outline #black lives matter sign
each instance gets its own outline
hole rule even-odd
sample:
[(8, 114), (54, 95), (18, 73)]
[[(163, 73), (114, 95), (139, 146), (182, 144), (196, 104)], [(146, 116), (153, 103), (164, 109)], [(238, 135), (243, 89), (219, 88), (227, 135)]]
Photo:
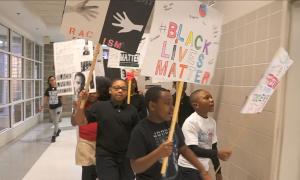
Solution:
[(135, 54), (136, 52), (143, 34), (149, 18), (154, 5), (154, 0), (143, 1), (141, 0), (111, 0), (109, 5), (101, 35), (99, 42), (100, 44), (104, 44), (112, 48), (120, 50), (131, 54)]

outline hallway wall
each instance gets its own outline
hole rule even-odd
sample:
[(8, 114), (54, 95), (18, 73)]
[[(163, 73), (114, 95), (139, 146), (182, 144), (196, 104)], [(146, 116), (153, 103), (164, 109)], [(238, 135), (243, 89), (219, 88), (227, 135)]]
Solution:
[[(276, 90), (262, 113), (251, 115), (244, 115), (239, 113), (247, 97), (259, 81), (270, 61), (282, 42), (283, 34), (282, 30), (284, 13), (283, 6), (284, 2), (280, 1), (275, 1), (264, 5), (249, 13), (224, 24), (215, 76), (211, 85), (204, 88), (209, 90), (214, 96), (216, 107), (214, 115), (217, 121), (219, 148), (225, 147), (229, 147), (233, 149), (233, 154), (231, 158), (228, 162), (222, 163), (224, 180), (269, 180), (271, 167), (275, 126), (277, 112), (276, 107), (278, 102), (276, 101), (278, 94)], [(240, 9), (247, 8), (240, 4)]]

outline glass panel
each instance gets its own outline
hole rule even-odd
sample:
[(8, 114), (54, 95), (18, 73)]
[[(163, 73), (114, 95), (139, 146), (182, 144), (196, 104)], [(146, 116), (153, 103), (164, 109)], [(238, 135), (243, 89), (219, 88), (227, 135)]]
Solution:
[(35, 81), (35, 96), (40, 96), (41, 95), (40, 88), (41, 81)]
[(32, 74), (33, 76), (33, 70), (32, 65), (33, 67), (33, 62), (32, 62), (28, 60), (23, 61), (25, 62), (25, 78), (32, 79), (33, 78)]
[(42, 78), (41, 73), (41, 64), (39, 63), (35, 63), (34, 68), (34, 78), (37, 79), (41, 79)]
[(38, 60), (40, 59), (39, 55), (40, 56), (39, 50), (40, 52), (40, 46), (36, 44), (35, 45), (35, 58), (33, 59)]
[(15, 101), (22, 100), (22, 80), (13, 80), (11, 81), (12, 89), (12, 100)]
[(0, 77), (2, 78), (9, 77), (9, 58), (7, 57), (10, 57), (6, 54), (0, 52)]
[(25, 103), (26, 113), (26, 117), (24, 118), (28, 118), (32, 116), (32, 101), (28, 101)]
[(40, 105), (41, 107), (41, 98), (37, 98), (39, 99), (35, 99), (35, 112), (36, 114), (39, 113)]
[(37, 60), (42, 61), (43, 59), (43, 46), (39, 46), (39, 59)]
[(18, 55), (22, 55), (23, 49), (22, 36), (12, 31), (11, 32), (11, 52)]
[(28, 39), (25, 39), (25, 57), (27, 57), (33, 59), (34, 57), (33, 58), (34, 54), (34, 43)]
[(7, 51), (10, 49), (8, 47), (9, 43), (9, 29), (7, 27), (0, 25), (0, 49)]
[(21, 75), (23, 74), (22, 67), (23, 63), (21, 58), (18, 58), (14, 56), (12, 56), (11, 59), (11, 76), (14, 78), (20, 78), (24, 77)]
[(9, 81), (7, 80), (0, 80), (0, 105), (6, 104), (9, 103)]
[(10, 108), (9, 106), (7, 107), (0, 108), (0, 131), (2, 130), (10, 127)]
[(26, 92), (25, 99), (32, 98), (33, 96), (33, 81), (29, 80), (28, 80), (26, 81), (25, 82), (25, 86)]
[(22, 111), (23, 107), (23, 104), (21, 103), (19, 104), (13, 105), (12, 108), (12, 112), (14, 115), (14, 123), (16, 123), (22, 121), (23, 117), (22, 116), (23, 112), (22, 114), (23, 110)]

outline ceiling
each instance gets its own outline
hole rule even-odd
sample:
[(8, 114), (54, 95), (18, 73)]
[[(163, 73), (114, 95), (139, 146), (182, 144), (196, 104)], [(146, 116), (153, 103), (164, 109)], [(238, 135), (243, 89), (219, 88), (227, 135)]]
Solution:
[[(65, 0), (0, 0), (0, 17), (3, 17), (9, 20), (10, 24), (8, 25), (13, 29), (11, 26), (11, 22), (12, 22), (22, 29), (23, 29), (39, 41), (42, 42), (46, 39), (55, 42), (64, 40), (63, 36), (59, 31), (62, 20), (62, 15), (64, 7)], [(242, 15), (270, 2), (271, 1), (216, 1), (214, 7), (220, 11), (224, 16), (224, 22), (227, 22)], [(149, 22), (146, 28), (146, 33), (150, 28), (150, 24)]]

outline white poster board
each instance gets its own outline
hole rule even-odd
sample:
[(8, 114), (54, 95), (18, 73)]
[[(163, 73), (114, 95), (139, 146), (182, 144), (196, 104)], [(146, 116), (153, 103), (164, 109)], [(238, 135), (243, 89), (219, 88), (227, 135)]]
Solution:
[(281, 79), (285, 74), (294, 61), (290, 59), (288, 54), (285, 49), (281, 48), (277, 51), (277, 52), (272, 61), (268, 67), (259, 83), (256, 88), (252, 91), (247, 100), (241, 111), (241, 113), (246, 114), (246, 113), (250, 114), (262, 112), (265, 106), (276, 88), (279, 84)]
[(113, 68), (117, 68), (136, 69), (140, 69), (142, 64), (143, 64), (143, 60), (145, 56), (146, 52), (146, 50), (149, 40), (149, 34), (144, 34), (139, 45), (137, 52), (135, 55), (132, 55), (128, 53), (111, 48), (109, 50), (109, 54), (108, 67)]
[(218, 11), (198, 1), (156, 1), (155, 6), (153, 19), (150, 32), (150, 39), (142, 68), (141, 75), (154, 77), (166, 81), (182, 81), (199, 84), (209, 84), (212, 79), (216, 63), (221, 32), (222, 16)]
[(105, 18), (109, 4), (109, 0), (102, 1), (96, 0), (88, 0), (90, 1), (82, 0), (66, 0), (66, 3), (64, 11), (62, 24), (61, 27), (61, 31), (67, 39), (75, 39), (79, 38), (93, 41), (94, 43), (98, 43), (99, 41), (103, 25), (104, 25)]
[[(78, 39), (76, 40), (68, 41), (64, 42), (54, 43), (54, 58), (55, 74), (57, 85), (58, 95), (62, 96), (63, 95), (72, 95), (80, 90), (76, 84), (80, 82), (81, 86), (79, 87), (84, 87), (85, 79), (86, 79), (84, 75), (87, 74), (91, 65), (93, 56), (93, 45), (92, 41), (88, 41), (83, 39)], [(95, 92), (96, 88), (92, 88), (89, 92)], [(77, 72), (77, 79), (75, 79), (75, 75)], [(95, 80), (94, 83), (95, 85)]]

